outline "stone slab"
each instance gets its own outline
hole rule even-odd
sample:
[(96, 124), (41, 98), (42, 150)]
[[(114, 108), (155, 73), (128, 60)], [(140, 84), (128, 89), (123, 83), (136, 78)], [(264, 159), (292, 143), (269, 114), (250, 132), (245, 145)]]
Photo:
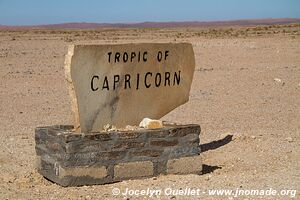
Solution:
[(200, 154), (199, 156), (181, 157), (183, 158), (173, 159), (168, 161), (167, 166), (167, 173), (170, 174), (175, 174), (200, 173), (202, 170), (202, 160)]
[(194, 52), (191, 44), (187, 43), (146, 43), (142, 44), (95, 45), (75, 45), (70, 46), (65, 61), (65, 72), (70, 91), (76, 131), (81, 132), (90, 132), (102, 130), (104, 125), (108, 124), (123, 128), (127, 125), (138, 125), (143, 118), (148, 117), (154, 119), (158, 119), (162, 117), (172, 110), (188, 101), (189, 97), (189, 93), (193, 77), (195, 65)]
[(149, 177), (153, 175), (153, 163), (150, 161), (140, 161), (138, 162), (134, 162), (122, 163), (115, 165), (114, 170), (114, 176), (115, 180), (120, 180), (130, 178)]
[(36, 165), (38, 172), (48, 179), (62, 186), (76, 186), (85, 185), (102, 184), (131, 179), (144, 178), (156, 176), (163, 174), (199, 174), (202, 170), (200, 153), (201, 151), (199, 143), (200, 126), (195, 124), (188, 125), (171, 125), (158, 129), (146, 129), (126, 131), (95, 132), (91, 133), (75, 133), (72, 126), (56, 126), (40, 127), (36, 128), (35, 136), (37, 159)]
[(105, 178), (108, 175), (107, 170), (105, 166), (97, 167), (90, 166), (76, 167), (71, 167), (65, 168), (61, 166), (59, 166), (57, 173), (59, 177), (59, 178), (63, 178), (67, 176), (74, 176), (81, 177), (88, 176), (99, 179), (101, 178)]

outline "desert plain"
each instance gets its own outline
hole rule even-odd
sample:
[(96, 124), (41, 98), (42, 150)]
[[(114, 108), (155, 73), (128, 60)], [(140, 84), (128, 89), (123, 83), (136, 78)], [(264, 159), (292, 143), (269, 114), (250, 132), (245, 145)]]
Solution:
[[(282, 25), (217, 27), (152, 29), (111, 29), (77, 30), (34, 29), (30, 30), (0, 30), (0, 121), (1, 125), (0, 136), (0, 199), (149, 199), (149, 196), (113, 196), (112, 188), (119, 188), (122, 192), (127, 188), (135, 190), (147, 189), (184, 188), (197, 188), (206, 192), (211, 189), (253, 189), (298, 190), (293, 199), (299, 199), (300, 185), (300, 24), (295, 24)], [(193, 46), (196, 61), (196, 65), (189, 102), (177, 108), (161, 119), (178, 123), (193, 123), (200, 124), (202, 129), (200, 136), (203, 162), (203, 175), (171, 175), (139, 180), (132, 180), (104, 185), (63, 188), (45, 179), (35, 170), (35, 152), (34, 129), (38, 126), (62, 124), (72, 124), (71, 102), (64, 76), (64, 61), (68, 45), (73, 44), (102, 44), (135, 43), (141, 42), (190, 42)], [(240, 196), (236, 198), (229, 196), (212, 196), (203, 193), (199, 196), (191, 196), (165, 195), (153, 197), (160, 199), (288, 199), (293, 196)]]

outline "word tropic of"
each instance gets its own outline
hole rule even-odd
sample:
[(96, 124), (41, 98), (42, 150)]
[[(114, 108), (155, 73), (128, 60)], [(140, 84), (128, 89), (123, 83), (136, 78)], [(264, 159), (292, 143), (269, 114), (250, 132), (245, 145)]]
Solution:
[[(142, 62), (147, 62), (147, 58), (148, 52), (146, 51), (142, 52), (138, 51), (140, 52), (128, 52), (130, 53), (124, 52), (123, 53), (117, 52), (108, 52), (108, 61), (109, 63), (113, 63), (124, 62), (124, 63), (131, 62), (135, 62), (133, 61), (139, 62), (144, 61)], [(157, 55), (157, 59), (160, 63), (163, 59), (166, 60), (169, 55), (169, 51), (167, 50), (163, 52), (162, 51), (158, 51)]]

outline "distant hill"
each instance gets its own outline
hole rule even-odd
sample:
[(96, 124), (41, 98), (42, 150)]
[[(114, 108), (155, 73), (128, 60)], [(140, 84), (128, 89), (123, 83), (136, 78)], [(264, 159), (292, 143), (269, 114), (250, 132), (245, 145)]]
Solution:
[(84, 22), (78, 23), (72, 23), (50, 24), (45, 25), (23, 26), (12, 26), (0, 25), (0, 29), (41, 29), (87, 29), (110, 28), (165, 28), (188, 27), (197, 27), (220, 26), (243, 26), (264, 25), (285, 24), (296, 23), (300, 23), (300, 18), (278, 18), (276, 19), (255, 19), (243, 20), (221, 21), (208, 21), (204, 22), (198, 21), (176, 22), (154, 22), (132, 23), (88, 23)]

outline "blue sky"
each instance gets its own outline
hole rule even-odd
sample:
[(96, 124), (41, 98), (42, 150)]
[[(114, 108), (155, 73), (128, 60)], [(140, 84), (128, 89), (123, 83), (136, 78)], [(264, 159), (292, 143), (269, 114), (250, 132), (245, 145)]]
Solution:
[(100, 23), (105, 22), (111, 23), (126, 22), (131, 23), (149, 21), (206, 21), (223, 20), (242, 19), (265, 18), (300, 18), (300, 0), (0, 0), (0, 24), (9, 25), (24, 25), (47, 24), (71, 22), (96, 22)]

